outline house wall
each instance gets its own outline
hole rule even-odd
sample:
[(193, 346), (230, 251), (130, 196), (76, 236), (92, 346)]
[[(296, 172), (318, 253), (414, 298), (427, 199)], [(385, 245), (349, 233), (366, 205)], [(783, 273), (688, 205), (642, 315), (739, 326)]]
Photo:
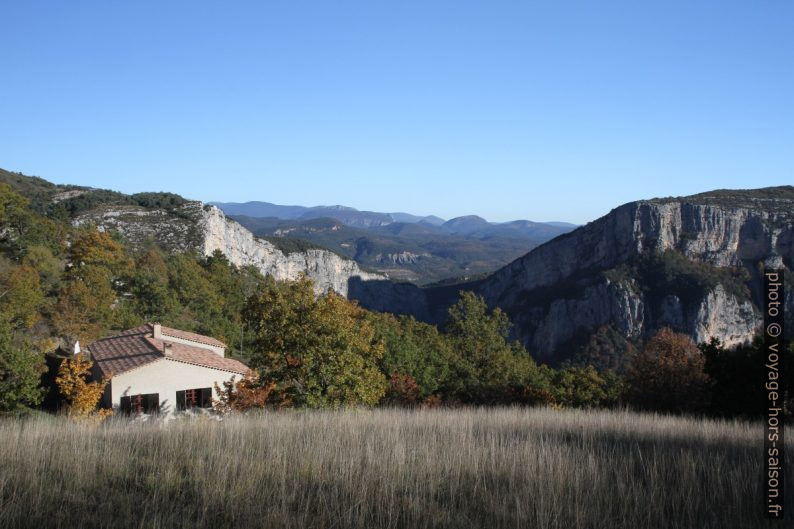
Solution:
[(111, 404), (114, 408), (119, 407), (121, 396), (155, 393), (159, 393), (160, 407), (161, 413), (174, 413), (176, 406), (176, 392), (183, 390), (209, 387), (213, 388), (213, 398), (219, 398), (214, 387), (215, 383), (222, 387), (222, 383), (235, 376), (235, 380), (240, 380), (242, 375), (220, 370), (180, 362), (166, 358), (162, 358), (138, 368), (113, 377), (110, 383)]

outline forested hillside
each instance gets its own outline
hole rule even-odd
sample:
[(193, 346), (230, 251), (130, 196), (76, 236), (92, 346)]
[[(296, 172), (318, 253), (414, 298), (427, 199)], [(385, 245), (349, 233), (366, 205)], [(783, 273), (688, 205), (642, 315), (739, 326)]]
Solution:
[[(85, 344), (112, 331), (152, 321), (217, 337), (229, 344), (229, 353), (258, 370), (248, 389), (267, 398), (252, 401), (268, 406), (329, 407), (384, 404), (415, 406), (450, 404), (541, 403), (565, 407), (598, 407), (630, 402), (645, 409), (754, 414), (729, 396), (743, 386), (752, 393), (752, 386), (741, 374), (752, 369), (760, 349), (753, 345), (730, 352), (715, 342), (698, 347), (686, 336), (664, 329), (645, 343), (639, 343), (619, 370), (596, 369), (582, 362), (555, 369), (537, 364), (522, 344), (508, 341), (510, 322), (501, 309), (490, 310), (483, 299), (472, 292), (462, 293), (441, 328), (406, 317), (367, 311), (330, 290), (318, 297), (311, 280), (277, 281), (252, 267), (236, 267), (219, 251), (209, 256), (166, 251), (154, 243), (131, 245), (118, 234), (100, 231), (90, 225), (74, 226), (58, 204), (63, 188), (44, 185), (21, 188), (30, 198), (0, 183), (0, 412), (17, 414), (40, 404), (45, 390), (41, 385), (45, 354), (68, 352), (76, 339)], [(146, 193), (135, 198), (156, 207), (167, 207), (175, 197)], [(88, 200), (94, 191), (64, 200)]]
[(507, 231), (484, 234), (456, 234), (426, 223), (410, 223), (394, 222), (386, 225), (365, 227), (353, 227), (331, 218), (316, 218), (308, 220), (285, 221), (275, 218), (257, 218), (234, 215), (234, 219), (257, 235), (278, 246), (294, 244), (295, 239), (327, 249), (354, 260), (368, 269), (379, 271), (398, 281), (408, 281), (421, 285), (454, 278), (468, 278), (491, 272), (519, 257), (538, 245), (565, 230), (559, 229), (533, 237)]

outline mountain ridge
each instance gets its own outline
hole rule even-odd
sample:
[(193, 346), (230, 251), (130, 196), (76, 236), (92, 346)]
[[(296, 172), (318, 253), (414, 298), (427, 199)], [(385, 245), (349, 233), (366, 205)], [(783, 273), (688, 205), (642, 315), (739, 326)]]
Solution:
[[(702, 342), (713, 336), (731, 347), (751, 340), (760, 327), (759, 267), (770, 266), (791, 270), (794, 259), (794, 189), (791, 185), (753, 190), (726, 190), (681, 197), (640, 200), (618, 206), (602, 217), (544, 243), (485, 278), (471, 283), (416, 290), (402, 284), (390, 300), (386, 284), (356, 285), (353, 294), (363, 306), (379, 310), (414, 314), (418, 318), (440, 323), (459, 290), (471, 290), (483, 296), (491, 307), (500, 307), (510, 316), (517, 337), (540, 359), (554, 363), (572, 359), (582, 352), (581, 343), (596, 340), (598, 332), (628, 341), (643, 339), (662, 326), (670, 326)], [(794, 312), (794, 296), (789, 284), (785, 300), (789, 319)]]
[[(268, 241), (258, 238), (215, 206), (191, 200), (169, 193), (141, 193), (129, 195), (108, 190), (54, 184), (43, 179), (0, 170), (0, 182), (6, 183), (26, 197), (38, 208), (56, 216), (67, 216), (74, 225), (91, 224), (101, 230), (118, 232), (133, 246), (144, 246), (153, 241), (166, 250), (174, 252), (195, 252), (208, 256), (219, 250), (236, 266), (254, 266), (264, 274), (283, 280), (296, 279), (302, 273), (313, 279), (317, 292), (331, 289), (346, 297), (349, 280), (353, 277), (363, 281), (378, 279), (385, 280), (386, 276), (361, 269), (356, 262), (325, 249), (311, 248), (285, 253)], [(83, 193), (58, 200), (57, 195), (76, 190)]]
[(260, 201), (236, 202), (228, 202), (210, 201), (209, 204), (219, 207), (228, 215), (261, 218), (275, 217), (284, 220), (310, 219), (324, 217), (333, 218), (353, 227), (369, 227), (375, 225), (373, 221), (379, 221), (383, 225), (391, 223), (425, 223), (437, 226), (448, 224), (454, 226), (468, 220), (479, 219), (492, 226), (498, 226), (516, 223), (528, 223), (534, 225), (546, 225), (559, 228), (570, 228), (578, 225), (566, 222), (539, 222), (520, 219), (512, 221), (500, 222), (490, 222), (476, 215), (465, 215), (446, 220), (434, 215), (421, 216), (402, 212), (386, 213), (356, 209), (352, 207), (339, 205), (325, 206), (288, 206)]

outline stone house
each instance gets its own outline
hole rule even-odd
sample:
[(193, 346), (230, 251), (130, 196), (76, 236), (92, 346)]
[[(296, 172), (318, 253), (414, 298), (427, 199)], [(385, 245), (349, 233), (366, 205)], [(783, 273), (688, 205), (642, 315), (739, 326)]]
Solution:
[(123, 413), (162, 413), (169, 414), (190, 409), (209, 408), (218, 396), (215, 389), (215, 383), (222, 388), (222, 383), (231, 379), (240, 380), (250, 369), (237, 360), (225, 357), (226, 345), (214, 338), (163, 326), (158, 323), (150, 323), (95, 341), (86, 347), (87, 354), (94, 363), (93, 375), (96, 380), (107, 378), (109, 382), (101, 402), (101, 406), (115, 409)]

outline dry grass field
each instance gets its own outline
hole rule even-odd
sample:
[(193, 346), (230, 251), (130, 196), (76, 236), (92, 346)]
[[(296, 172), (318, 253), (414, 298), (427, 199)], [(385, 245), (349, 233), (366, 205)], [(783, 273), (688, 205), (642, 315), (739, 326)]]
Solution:
[[(544, 409), (502, 408), (416, 411), (391, 410), (269, 413), (223, 420), (201, 419), (140, 423), (112, 420), (101, 426), (77, 425), (56, 418), (0, 422), (0, 527), (115, 528), (399, 528), (712, 528), (783, 527), (764, 523), (761, 510), (762, 426), (745, 423), (652, 416), (623, 411), (563, 412)], [(794, 505), (789, 501), (788, 512), (794, 518)], [(789, 500), (794, 486), (788, 479)]]

